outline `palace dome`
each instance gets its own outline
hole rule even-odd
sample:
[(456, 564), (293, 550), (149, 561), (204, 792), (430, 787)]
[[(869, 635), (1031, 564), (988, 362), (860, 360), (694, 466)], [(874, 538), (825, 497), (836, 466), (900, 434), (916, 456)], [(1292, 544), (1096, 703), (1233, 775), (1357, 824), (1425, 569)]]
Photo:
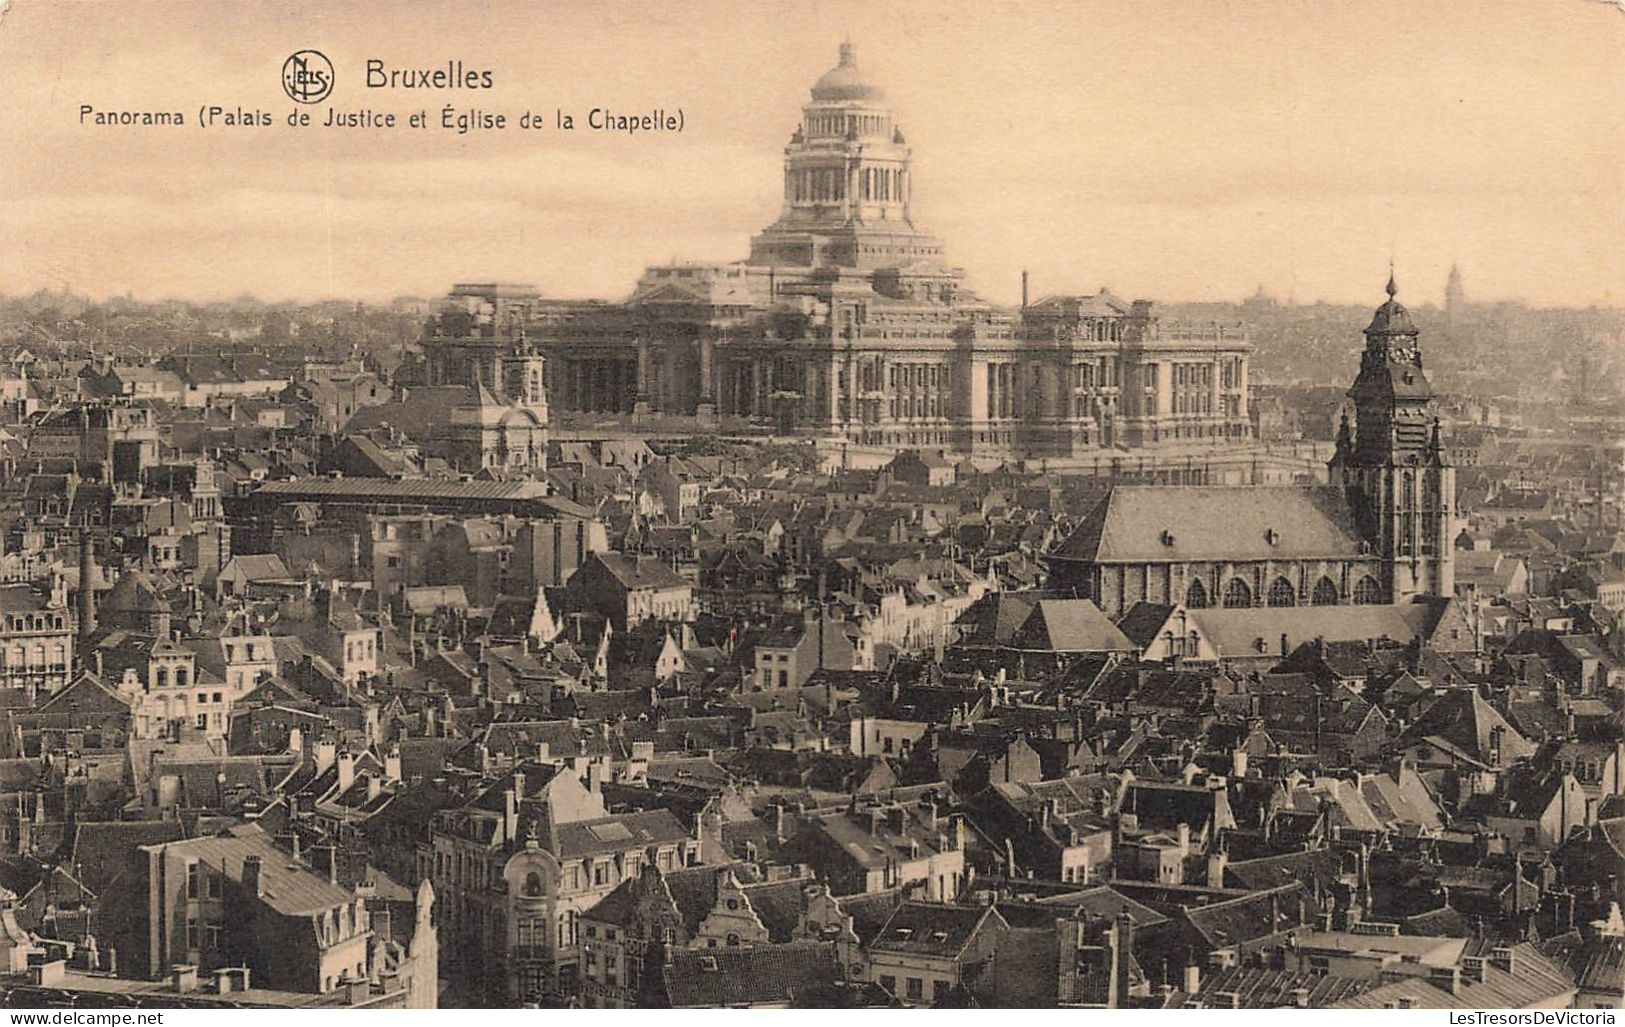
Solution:
[(839, 63), (816, 82), (810, 91), (814, 101), (876, 101), (884, 97), (884, 90), (866, 79), (856, 64), (854, 47), (849, 43), (843, 43), (840, 49)]

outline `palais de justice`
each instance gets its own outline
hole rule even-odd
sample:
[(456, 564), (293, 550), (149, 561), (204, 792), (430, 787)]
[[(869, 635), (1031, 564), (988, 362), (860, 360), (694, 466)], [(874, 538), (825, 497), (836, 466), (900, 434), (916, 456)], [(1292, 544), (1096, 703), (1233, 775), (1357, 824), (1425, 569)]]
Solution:
[(1250, 436), (1247, 402), (1249, 342), (1240, 325), (1161, 323), (1147, 300), (1124, 301), (1109, 293), (1041, 297), (1016, 309), (995, 307), (965, 288), (963, 271), (946, 263), (942, 241), (916, 226), (912, 214), (915, 181), (911, 150), (882, 90), (860, 70), (852, 46), (842, 45), (838, 64), (817, 81), (785, 150), (782, 210), (753, 240), (743, 263), (650, 267), (625, 303), (544, 300), (528, 286), (458, 285), (426, 338), (427, 385), (504, 387), (504, 365), (517, 351), (540, 353), (545, 360), (548, 400), (553, 412), (694, 418), (698, 424), (752, 422), (782, 432), (877, 446), (930, 447), (987, 456), (1083, 457), (1106, 448), (1237, 442)]

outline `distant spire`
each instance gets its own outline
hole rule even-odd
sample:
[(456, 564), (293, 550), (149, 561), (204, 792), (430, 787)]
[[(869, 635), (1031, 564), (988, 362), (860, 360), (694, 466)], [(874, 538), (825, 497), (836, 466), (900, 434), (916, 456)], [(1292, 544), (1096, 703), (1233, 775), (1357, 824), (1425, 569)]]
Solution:
[(844, 37), (839, 49), (839, 64), (842, 66), (851, 66), (855, 65), (855, 49), (853, 44), (849, 35)]
[(1392, 259), (1390, 261), (1390, 276), (1387, 283), (1386, 288), (1387, 295), (1392, 299), (1397, 295), (1397, 287), (1395, 279), (1394, 263)]

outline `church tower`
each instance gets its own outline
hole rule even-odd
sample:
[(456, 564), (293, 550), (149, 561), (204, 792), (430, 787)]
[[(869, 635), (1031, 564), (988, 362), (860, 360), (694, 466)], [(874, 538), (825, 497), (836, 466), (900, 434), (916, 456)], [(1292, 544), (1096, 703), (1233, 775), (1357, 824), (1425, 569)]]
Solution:
[(1444, 295), (1447, 334), (1453, 334), (1461, 325), (1465, 310), (1466, 303), (1463, 283), (1459, 267), (1453, 264), (1448, 277)]
[(1329, 466), (1330, 481), (1346, 490), (1362, 537), (1383, 560), (1383, 585), (1393, 603), (1421, 596), (1452, 597), (1454, 589), (1453, 561), (1455, 476), (1443, 453), (1433, 391), (1424, 372), (1417, 331), (1407, 310), (1396, 299), (1397, 288), (1391, 273), (1387, 287), (1388, 301), (1378, 308), (1365, 332), (1366, 342), (1359, 373), (1348, 395), (1355, 403), (1356, 417), (1352, 431), (1345, 416)]

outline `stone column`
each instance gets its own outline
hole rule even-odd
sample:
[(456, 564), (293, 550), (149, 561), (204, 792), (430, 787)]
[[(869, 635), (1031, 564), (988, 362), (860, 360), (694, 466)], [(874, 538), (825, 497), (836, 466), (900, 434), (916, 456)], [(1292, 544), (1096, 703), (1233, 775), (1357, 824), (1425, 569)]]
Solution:
[(858, 390), (858, 366), (855, 353), (849, 349), (846, 356), (846, 380), (847, 384), (846, 395), (847, 405), (846, 420), (849, 425), (858, 422), (858, 408), (857, 404)]
[(1239, 388), (1240, 398), (1238, 408), (1238, 416), (1244, 427), (1248, 422), (1250, 417), (1248, 388), (1249, 374), (1249, 358), (1244, 355), (1239, 358), (1240, 363), (1239, 376)]
[(696, 411), (700, 423), (705, 424), (715, 423), (717, 410), (717, 399), (714, 386), (714, 341), (708, 333), (703, 333), (699, 340), (699, 393)]
[(839, 386), (841, 363), (838, 356), (831, 354), (825, 373), (827, 375), (826, 402), (827, 425), (831, 431), (838, 426), (841, 420), (840, 390)]
[(640, 334), (637, 339), (636, 364), (636, 391), (633, 408), (634, 418), (647, 418), (653, 411), (651, 400), (651, 386), (652, 370), (649, 341), (646, 336)]

